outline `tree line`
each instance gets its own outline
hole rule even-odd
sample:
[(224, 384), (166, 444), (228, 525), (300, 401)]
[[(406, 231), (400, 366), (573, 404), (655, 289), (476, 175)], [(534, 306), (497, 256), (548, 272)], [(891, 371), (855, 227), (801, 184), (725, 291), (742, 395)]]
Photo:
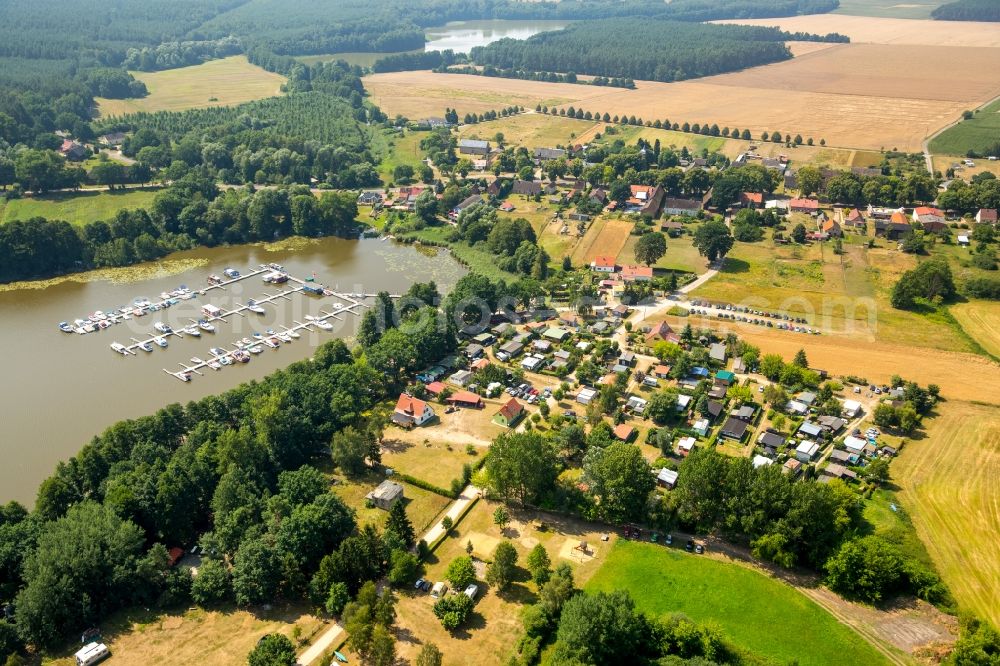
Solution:
[(1000, 21), (1000, 6), (990, 0), (959, 0), (938, 6), (932, 11), (931, 16), (938, 20), (961, 21), (974, 21), (995, 22)]
[(504, 39), (472, 50), (471, 58), (475, 63), (500, 69), (546, 72), (574, 72), (579, 74), (670, 82), (721, 73), (789, 59), (792, 55), (784, 43), (790, 36), (775, 28), (767, 27), (689, 23), (658, 19), (639, 21), (631, 19), (606, 19), (572, 24), (563, 30), (539, 33), (526, 40)]
[(150, 209), (120, 210), (112, 219), (76, 226), (63, 221), (34, 218), (0, 225), (0, 281), (26, 280), (107, 266), (123, 266), (159, 258), (172, 252), (202, 246), (272, 240), (294, 234), (306, 236), (355, 235), (357, 210), (354, 194), (332, 192), (316, 197), (304, 185), (283, 189), (229, 190), (220, 194), (213, 180), (190, 173), (156, 196)]

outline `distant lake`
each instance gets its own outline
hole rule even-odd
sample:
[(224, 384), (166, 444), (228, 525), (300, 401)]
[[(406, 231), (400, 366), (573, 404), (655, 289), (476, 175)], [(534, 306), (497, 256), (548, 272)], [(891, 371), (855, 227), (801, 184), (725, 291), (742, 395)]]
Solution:
[(559, 30), (569, 25), (569, 21), (547, 20), (484, 20), (480, 21), (458, 21), (449, 23), (442, 27), (428, 28), (426, 32), (428, 40), (425, 47), (425, 51), (441, 51), (450, 49), (458, 53), (469, 53), (473, 47), (486, 45), (504, 38), (525, 39), (541, 32)]

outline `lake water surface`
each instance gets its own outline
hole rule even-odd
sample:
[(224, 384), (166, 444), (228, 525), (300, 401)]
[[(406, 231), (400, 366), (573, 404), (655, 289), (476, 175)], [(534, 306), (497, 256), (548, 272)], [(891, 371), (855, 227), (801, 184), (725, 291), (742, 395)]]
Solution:
[(353, 336), (359, 317), (345, 316), (343, 321), (332, 320), (334, 332), (302, 332), (302, 338), (255, 356), (249, 364), (228, 366), (183, 383), (163, 371), (195, 357), (208, 358), (210, 346), (231, 347), (234, 340), (286, 324), (323, 309), (329, 310), (335, 298), (314, 299), (299, 293), (266, 308), (268, 314), (229, 317), (229, 323), (216, 322), (217, 333), (203, 333), (201, 338), (168, 338), (169, 347), (124, 358), (109, 349), (112, 342), (130, 343), (132, 336), (144, 340), (153, 334), (153, 323), (161, 320), (176, 328), (199, 316), (201, 306), (210, 303), (225, 308), (279, 290), (254, 277), (163, 310), (86, 335), (61, 333), (56, 324), (132, 303), (137, 296), (159, 301), (159, 294), (183, 284), (195, 290), (206, 285), (206, 277), (229, 266), (245, 272), (263, 263), (280, 262), (290, 274), (304, 279), (315, 273), (316, 282), (347, 292), (405, 291), (414, 281), (434, 280), (444, 294), (466, 271), (443, 251), (433, 256), (412, 247), (372, 239), (361, 241), (327, 238), (294, 250), (270, 251), (260, 246), (203, 249), (171, 255), (170, 259), (197, 260), (205, 264), (177, 274), (122, 284), (107, 281), (81, 282), (68, 281), (42, 289), (22, 289), (0, 293), (0, 345), (4, 359), (4, 381), (0, 387), (0, 457), (0, 502), (15, 499), (32, 505), (38, 484), (52, 472), (56, 463), (75, 454), (90, 439), (118, 420), (149, 414), (171, 402), (185, 402), (224, 391), (250, 379), (258, 379), (297, 360), (310, 356), (315, 347), (334, 336)]
[(481, 21), (461, 21), (449, 23), (440, 27), (426, 29), (427, 42), (424, 50), (431, 51), (441, 51), (450, 49), (458, 53), (469, 53), (473, 47), (486, 45), (504, 38), (525, 39), (541, 32), (556, 30), (566, 27), (570, 22), (554, 20), (485, 20)]

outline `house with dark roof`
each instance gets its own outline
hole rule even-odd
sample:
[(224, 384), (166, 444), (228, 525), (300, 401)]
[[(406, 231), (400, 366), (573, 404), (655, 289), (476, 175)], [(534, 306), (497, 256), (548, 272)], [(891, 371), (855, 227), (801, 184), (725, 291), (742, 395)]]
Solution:
[(900, 211), (893, 211), (888, 218), (876, 218), (875, 227), (875, 235), (884, 237), (890, 240), (896, 240), (906, 234), (910, 233), (912, 229), (910, 222), (906, 215)]
[(738, 441), (742, 440), (746, 433), (749, 427), (749, 422), (735, 416), (730, 416), (720, 430), (720, 436)]
[(542, 191), (542, 187), (540, 183), (536, 181), (515, 180), (513, 184), (511, 192), (516, 195), (531, 196), (541, 195)]
[(59, 151), (66, 159), (73, 161), (83, 161), (91, 152), (84, 146), (75, 141), (69, 139), (65, 139), (60, 146)]
[(766, 430), (758, 436), (757, 442), (766, 449), (772, 449), (776, 450), (785, 445), (785, 439), (783, 435), (777, 432), (770, 430)]
[(459, 153), (465, 155), (474, 155), (487, 156), (490, 151), (490, 146), (489, 141), (469, 139), (461, 139), (458, 144)]
[(717, 418), (722, 413), (724, 409), (724, 405), (722, 403), (715, 400), (708, 400), (706, 404), (706, 409), (709, 415), (713, 420)]
[(533, 155), (534, 159), (539, 162), (565, 158), (567, 155), (567, 151), (563, 149), (553, 148), (543, 148), (535, 148)]

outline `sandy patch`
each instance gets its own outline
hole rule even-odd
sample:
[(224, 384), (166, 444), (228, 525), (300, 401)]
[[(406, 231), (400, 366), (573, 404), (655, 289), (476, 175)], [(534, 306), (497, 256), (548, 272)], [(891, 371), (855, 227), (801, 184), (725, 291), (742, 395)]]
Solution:
[(585, 548), (581, 547), (581, 539), (570, 538), (565, 540), (559, 551), (559, 558), (570, 560), (580, 564), (592, 561), (598, 557), (598, 552), (593, 542), (585, 542)]

